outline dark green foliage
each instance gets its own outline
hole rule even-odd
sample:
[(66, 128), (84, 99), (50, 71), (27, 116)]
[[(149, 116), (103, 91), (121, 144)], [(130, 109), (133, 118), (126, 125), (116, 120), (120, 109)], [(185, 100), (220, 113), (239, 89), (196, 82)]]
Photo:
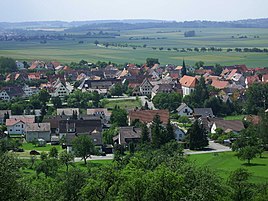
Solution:
[(54, 108), (58, 109), (56, 108), (61, 108), (62, 106), (62, 101), (60, 97), (53, 97), (52, 96), (51, 101), (54, 107)]
[(113, 144), (113, 137), (117, 135), (118, 133), (118, 128), (116, 126), (112, 126), (112, 127), (108, 129), (103, 131), (102, 134), (103, 144)]
[(54, 158), (58, 158), (58, 151), (56, 147), (52, 147), (50, 150), (49, 155), (49, 157)]
[(242, 160), (247, 160), (249, 165), (251, 159), (256, 157), (257, 154), (260, 154), (260, 157), (263, 150), (263, 146), (262, 148), (263, 143), (261, 139), (258, 136), (258, 130), (255, 126), (251, 125), (247, 128), (240, 132), (240, 135), (237, 140), (233, 143), (232, 147), (233, 151), (237, 151), (237, 157)]
[(220, 64), (216, 64), (215, 67), (214, 73), (217, 77), (218, 76), (222, 73), (223, 69), (223, 68)]
[(74, 138), (72, 142), (73, 146), (72, 147), (74, 151), (75, 156), (80, 157), (83, 159), (85, 164), (87, 163), (86, 159), (90, 157), (92, 155), (96, 153), (96, 151), (93, 143), (91, 138), (87, 135), (79, 135), (79, 136)]
[(253, 194), (253, 185), (249, 183), (249, 181), (250, 173), (245, 169), (240, 168), (231, 173), (231, 174), (228, 180), (228, 184), (229, 184), (232, 190), (231, 194), (230, 196), (233, 201), (242, 201), (252, 200)]
[(209, 94), (207, 86), (205, 83), (205, 81), (204, 77), (201, 77), (197, 85), (196, 85), (195, 89), (189, 96), (185, 96), (183, 100), (186, 104), (193, 108), (199, 107), (203, 107), (204, 106), (204, 102), (209, 98)]
[(169, 120), (167, 125), (166, 126), (166, 135), (165, 139), (166, 143), (171, 141), (174, 140), (175, 140), (175, 134), (174, 129), (170, 122), (170, 120)]
[(147, 58), (146, 61), (146, 65), (149, 67), (151, 67), (155, 65), (155, 64), (159, 64), (159, 60), (156, 58)]
[(71, 153), (66, 152), (68, 151), (64, 151), (59, 154), (59, 158), (60, 162), (66, 166), (66, 171), (67, 173), (69, 169), (69, 165), (72, 164), (72, 163), (74, 159), (74, 155)]
[(114, 124), (118, 126), (127, 126), (127, 113), (125, 109), (122, 109), (117, 106), (113, 109), (111, 116), (111, 118), (110, 119), (112, 124)]
[(189, 148), (193, 150), (196, 150), (201, 149), (207, 146), (208, 144), (208, 140), (207, 138), (205, 129), (204, 129), (202, 124), (201, 124), (196, 120), (193, 124), (188, 130), (187, 133), (189, 140)]
[(187, 75), (187, 71), (184, 59), (183, 62), (183, 63), (181, 71), (181, 77), (184, 77), (182, 76)]
[(151, 127), (152, 144), (152, 145), (154, 148), (158, 148), (162, 145), (164, 144), (166, 134), (166, 130), (164, 126), (163, 126), (159, 115), (156, 115), (153, 120)]
[(262, 113), (261, 116), (261, 122), (260, 122), (258, 131), (259, 137), (262, 141), (264, 145), (264, 147), (268, 148), (268, 131), (267, 133), (268, 129), (268, 112), (264, 112), (266, 113)]
[(0, 70), (1, 74), (7, 73), (10, 72), (14, 72), (18, 70), (17, 67), (15, 60), (11, 58), (1, 57), (0, 58)]
[(25, 200), (25, 196), (27, 195), (25, 191), (23, 183), (19, 180), (21, 176), (19, 170), (22, 165), (21, 161), (16, 158), (12, 155), (8, 153), (2, 154), (1, 152), (0, 157), (0, 200), (6, 201), (21, 200)]
[(247, 113), (250, 114), (256, 114), (259, 112), (266, 110), (268, 107), (268, 84), (259, 83), (255, 83), (248, 88), (246, 92), (246, 103), (245, 108)]
[(88, 92), (83, 92), (79, 90), (76, 91), (70, 94), (68, 98), (67, 99), (67, 104), (70, 108), (71, 107), (86, 108), (88, 104), (88, 103), (92, 98), (92, 94)]
[(150, 142), (149, 129), (146, 124), (145, 122), (144, 124), (142, 124), (141, 140), (141, 143), (149, 143)]
[(173, 111), (177, 109), (181, 103), (182, 99), (182, 95), (174, 92), (172, 93), (159, 93), (155, 95), (152, 101), (155, 107), (159, 109), (168, 109), (169, 111)]
[(123, 88), (121, 84), (117, 83), (110, 89), (110, 91), (112, 96), (122, 96), (123, 92)]

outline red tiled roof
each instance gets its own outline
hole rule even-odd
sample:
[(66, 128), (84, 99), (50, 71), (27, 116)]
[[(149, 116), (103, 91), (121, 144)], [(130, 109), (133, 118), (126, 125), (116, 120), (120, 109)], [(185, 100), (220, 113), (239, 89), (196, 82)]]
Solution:
[(11, 126), (21, 121), (21, 122), (26, 123), (33, 123), (35, 122), (35, 118), (33, 117), (34, 118), (30, 117), (26, 117), (22, 116), (23, 117), (16, 116), (16, 118), (14, 118), (6, 119), (6, 124), (7, 126)]
[(257, 82), (260, 82), (259, 77), (256, 75), (252, 76), (250, 76), (246, 77), (247, 84), (250, 85)]
[(181, 85), (185, 87), (189, 87), (193, 88), (195, 87), (197, 83), (197, 79), (194, 77), (189, 76), (185, 75), (180, 79), (180, 81)]
[(230, 82), (226, 81), (213, 80), (211, 84), (211, 86), (212, 86), (218, 89), (222, 89), (227, 88), (227, 86), (230, 84), (228, 83)]
[(133, 120), (137, 119), (141, 122), (148, 123), (152, 122), (154, 117), (157, 115), (159, 115), (161, 120), (163, 123), (163, 124), (167, 124), (169, 119), (169, 111), (167, 110), (139, 110), (137, 111), (131, 111), (129, 112), (129, 116), (130, 122), (135, 121)]

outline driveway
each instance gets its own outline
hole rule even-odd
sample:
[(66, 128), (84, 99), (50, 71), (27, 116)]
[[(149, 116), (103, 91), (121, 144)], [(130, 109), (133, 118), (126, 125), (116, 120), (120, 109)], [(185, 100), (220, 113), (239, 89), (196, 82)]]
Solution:
[(188, 153), (189, 155), (192, 154), (199, 154), (212, 153), (225, 152), (232, 151), (230, 147), (225, 146), (218, 143), (212, 142), (214, 141), (209, 141), (209, 146), (205, 149), (207, 150), (197, 151), (192, 151), (188, 149), (183, 152), (187, 155)]

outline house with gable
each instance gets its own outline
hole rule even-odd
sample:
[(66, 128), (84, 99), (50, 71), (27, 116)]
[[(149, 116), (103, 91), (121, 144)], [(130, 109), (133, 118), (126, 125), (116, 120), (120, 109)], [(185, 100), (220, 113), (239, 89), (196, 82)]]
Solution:
[(219, 128), (220, 128), (226, 133), (231, 132), (238, 133), (242, 130), (245, 129), (243, 122), (239, 120), (228, 120), (218, 119), (214, 119), (214, 123), (212, 125), (211, 129), (211, 133), (216, 133), (216, 129)]
[(153, 86), (147, 78), (145, 78), (139, 87), (140, 95), (146, 96), (150, 96), (152, 92)]
[(59, 135), (61, 139), (64, 135), (66, 139), (67, 151), (70, 152), (72, 151), (72, 143), (73, 139), (80, 135), (85, 135), (89, 136), (92, 140), (94, 145), (97, 146), (102, 146), (102, 125), (101, 120), (95, 120), (60, 120), (59, 123)]
[(42, 139), (46, 141), (46, 142), (50, 142), (51, 138), (51, 134), (50, 123), (29, 123), (25, 125), (25, 138), (27, 142), (31, 142), (35, 140)]
[(125, 146), (129, 144), (130, 143), (138, 143), (140, 141), (141, 137), (142, 129), (140, 128), (138, 128), (131, 126), (128, 127), (120, 127), (118, 133), (119, 134), (112, 138), (114, 139), (113, 140), (114, 144), (119, 144)]
[(62, 98), (69, 95), (72, 92), (73, 88), (73, 87), (67, 85), (67, 83), (63, 83), (59, 78), (57, 80), (50, 89), (50, 95), (53, 97), (60, 97)]
[(193, 112), (193, 110), (188, 106), (184, 103), (180, 103), (182, 104), (176, 109), (178, 115), (183, 116), (188, 116), (186, 117), (192, 116)]
[(180, 79), (179, 83), (180, 81), (181, 87), (182, 85), (183, 96), (190, 95), (190, 93), (192, 93), (194, 91), (196, 86), (198, 82), (197, 78), (195, 77), (185, 75)]
[(35, 122), (35, 116), (33, 115), (18, 115), (14, 116), (10, 116), (10, 118), (8, 119), (6, 119), (6, 123), (7, 129), (9, 135), (12, 136), (13, 134), (18, 135), (18, 134), (21, 135), (25, 134), (25, 130), (26, 124), (33, 123)]

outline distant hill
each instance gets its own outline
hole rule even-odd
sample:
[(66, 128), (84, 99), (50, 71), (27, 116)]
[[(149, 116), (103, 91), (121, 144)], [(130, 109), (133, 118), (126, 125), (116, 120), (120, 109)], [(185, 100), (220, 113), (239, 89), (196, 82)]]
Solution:
[(172, 21), (150, 20), (145, 19), (129, 20), (107, 20), (85, 21), (75, 21), (71, 22), (57, 21), (51, 21), (29, 22), (18, 22), (14, 23), (4, 22), (0, 22), (0, 29), (18, 29), (41, 28), (66, 28), (70, 31), (85, 31), (97, 29), (110, 30), (129, 30), (134, 29), (157, 28), (268, 28), (268, 18), (264, 18), (260, 19), (249, 19), (233, 21), (203, 21), (199, 20), (195, 21), (188, 21), (180, 22)]

